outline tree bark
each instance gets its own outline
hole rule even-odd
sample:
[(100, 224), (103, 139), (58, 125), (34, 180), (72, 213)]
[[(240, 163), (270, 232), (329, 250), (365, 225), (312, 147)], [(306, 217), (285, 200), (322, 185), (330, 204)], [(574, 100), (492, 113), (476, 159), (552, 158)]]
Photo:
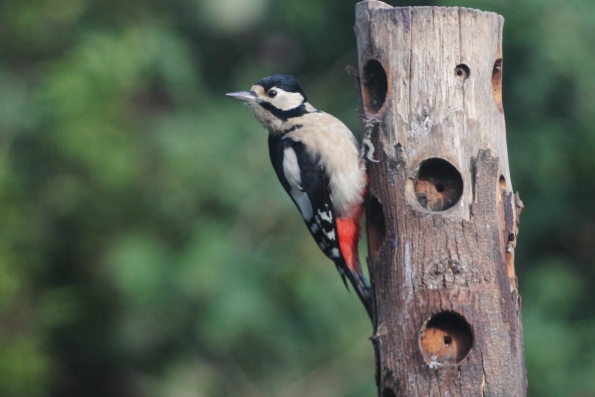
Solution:
[(514, 266), (514, 251), (522, 202), (513, 193), (510, 179), (501, 91), (503, 18), (497, 14), (462, 8), (425, 7), (395, 8), (379, 1), (363, 1), (356, 5), (356, 30), (364, 121), (374, 147), (373, 157), (380, 162), (368, 162), (369, 198), (366, 207), (369, 253), (368, 264), (375, 297), (374, 344), (376, 355), (379, 396), (523, 396), (527, 394), (519, 295)]

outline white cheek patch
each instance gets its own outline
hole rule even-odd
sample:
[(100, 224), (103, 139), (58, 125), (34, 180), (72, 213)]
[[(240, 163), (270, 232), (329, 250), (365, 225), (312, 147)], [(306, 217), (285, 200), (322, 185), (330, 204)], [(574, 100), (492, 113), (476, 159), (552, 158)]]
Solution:
[(300, 171), (296, 153), (290, 146), (284, 150), (283, 165), (283, 169), (284, 175), (291, 189), (290, 193), (297, 205), (303, 217), (306, 221), (310, 221), (313, 215), (312, 205), (306, 193), (302, 191)]
[(284, 91), (280, 89), (276, 89), (278, 93), (276, 97), (270, 101), (275, 107), (281, 110), (290, 110), (299, 107), (304, 101), (304, 97), (299, 93), (293, 93)]

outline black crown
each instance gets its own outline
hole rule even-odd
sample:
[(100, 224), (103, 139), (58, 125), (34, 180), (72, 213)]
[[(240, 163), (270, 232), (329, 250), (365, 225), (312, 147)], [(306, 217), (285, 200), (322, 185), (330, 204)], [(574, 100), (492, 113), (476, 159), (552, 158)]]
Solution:
[(264, 78), (257, 82), (256, 85), (261, 85), (264, 89), (266, 93), (270, 88), (275, 87), (279, 88), (287, 92), (300, 93), (306, 100), (306, 95), (297, 81), (293, 76), (289, 75), (276, 74), (271, 76)]

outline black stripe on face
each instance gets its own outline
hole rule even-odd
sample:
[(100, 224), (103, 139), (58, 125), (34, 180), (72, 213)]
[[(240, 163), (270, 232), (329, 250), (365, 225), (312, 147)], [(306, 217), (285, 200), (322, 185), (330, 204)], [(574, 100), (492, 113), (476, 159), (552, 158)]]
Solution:
[(298, 117), (303, 115), (309, 113), (305, 107), (305, 101), (297, 107), (287, 110), (283, 110), (279, 109), (272, 104), (271, 103), (262, 101), (263, 102), (259, 102), (261, 106), (275, 116), (283, 121), (285, 121), (290, 118)]

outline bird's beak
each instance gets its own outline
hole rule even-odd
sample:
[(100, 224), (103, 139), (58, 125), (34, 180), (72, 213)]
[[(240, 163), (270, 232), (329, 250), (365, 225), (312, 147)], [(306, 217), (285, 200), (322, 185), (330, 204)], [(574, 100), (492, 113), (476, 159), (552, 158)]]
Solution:
[(256, 100), (256, 96), (254, 92), (252, 91), (243, 91), (241, 92), (227, 93), (226, 96), (245, 102), (252, 102)]

